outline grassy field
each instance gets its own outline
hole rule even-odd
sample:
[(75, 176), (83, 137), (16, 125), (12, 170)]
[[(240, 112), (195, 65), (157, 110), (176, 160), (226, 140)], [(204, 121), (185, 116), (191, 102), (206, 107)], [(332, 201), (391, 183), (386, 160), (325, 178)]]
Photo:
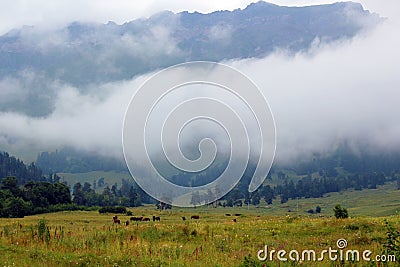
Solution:
[[(279, 199), (275, 200), (273, 205), (269, 206), (267, 210), (265, 204), (260, 205), (261, 213), (265, 213), (269, 215), (287, 215), (289, 210), (298, 214), (304, 214), (311, 209), (315, 210), (316, 206), (320, 206), (325, 215), (333, 215), (332, 210), (335, 205), (339, 203), (348, 209), (351, 215), (356, 216), (383, 216), (395, 214), (400, 211), (400, 190), (396, 190), (397, 186), (394, 181), (378, 187), (378, 189), (371, 189), (359, 191), (351, 190), (338, 193), (331, 193), (327, 194), (322, 198), (315, 198), (295, 200), (290, 200), (284, 204), (279, 204)], [(73, 174), (67, 173), (62, 173), (58, 174), (70, 185), (73, 185), (77, 182), (83, 183), (87, 181), (91, 183), (95, 180), (99, 181), (99, 178), (104, 177), (105, 183), (111, 187), (116, 182), (120, 187), (122, 178), (128, 180), (132, 178), (128, 172), (109, 172), (98, 171), (94, 172)], [(276, 184), (278, 180), (275, 174), (271, 182)], [(97, 188), (98, 193), (101, 193), (104, 187)]]
[(287, 210), (297, 211), (297, 205), (299, 213), (303, 213), (310, 209), (314, 209), (318, 204), (322, 209), (323, 213), (326, 215), (333, 215), (332, 209), (336, 204), (340, 204), (348, 209), (350, 216), (386, 216), (396, 214), (400, 212), (400, 190), (395, 189), (397, 188), (396, 183), (388, 183), (383, 186), (380, 186), (376, 189), (368, 189), (360, 191), (350, 190), (338, 193), (331, 193), (327, 194), (322, 198), (315, 198), (295, 200), (290, 200), (284, 204), (275, 205), (271, 206), (271, 213), (280, 215), (287, 214)]
[[(336, 241), (342, 237), (348, 241), (348, 249), (371, 250), (374, 256), (381, 253), (386, 237), (385, 219), (389, 221), (398, 229), (400, 228), (400, 215), (384, 217), (355, 217), (343, 220), (339, 220), (332, 217), (307, 216), (294, 213), (283, 216), (268, 215), (269, 210), (257, 208), (213, 208), (209, 207), (193, 208), (174, 208), (168, 211), (158, 211), (153, 205), (131, 209), (134, 216), (160, 216), (161, 222), (133, 222), (127, 226), (123, 224), (130, 216), (120, 215), (121, 225), (114, 224), (112, 220), (113, 214), (100, 214), (95, 211), (86, 212), (80, 211), (45, 214), (17, 219), (0, 219), (0, 263), (4, 266), (293, 266), (299, 264), (279, 262), (276, 258), (273, 262), (268, 261), (262, 262), (257, 259), (257, 252), (266, 245), (272, 249), (299, 250), (312, 249), (318, 252), (329, 247), (336, 249)], [(302, 262), (306, 266), (379, 266), (375, 263), (342, 263), (329, 261), (327, 257), (324, 262)], [(200, 220), (191, 220), (190, 215), (200, 215)], [(39, 221), (45, 219), (45, 225), (39, 226)], [(240, 212), (240, 216), (233, 215)], [(182, 216), (187, 218), (184, 222)]]
[[(261, 262), (257, 258), (257, 252), (266, 245), (271, 249), (299, 250), (312, 249), (319, 253), (324, 249), (336, 249), (336, 241), (341, 238), (347, 239), (348, 249), (371, 250), (374, 256), (383, 253), (383, 244), (387, 241), (385, 220), (389, 221), (396, 229), (400, 230), (400, 190), (396, 190), (393, 182), (373, 190), (351, 191), (329, 194), (317, 199), (290, 200), (282, 205), (277, 198), (271, 206), (263, 204), (258, 206), (227, 208), (218, 207), (176, 208), (166, 211), (159, 211), (152, 205), (130, 209), (134, 216), (160, 216), (161, 222), (131, 222), (129, 226), (123, 225), (131, 216), (119, 215), (122, 225), (115, 225), (112, 220), (113, 214), (100, 214), (96, 211), (87, 211), (63, 212), (30, 216), (19, 219), (0, 219), (0, 263), (4, 266), (196, 266), (382, 266), (375, 262), (330, 261), (327, 256), (323, 262), (280, 262), (275, 255), (274, 260)], [(343, 220), (334, 219), (332, 210), (335, 204), (340, 204), (348, 209), (351, 218)], [(319, 205), (322, 209), (321, 214), (307, 214), (308, 209), (314, 209)], [(190, 220), (191, 215), (200, 215), (200, 220)], [(389, 266), (399, 266), (392, 262)], [(187, 220), (182, 220), (183, 215)]]

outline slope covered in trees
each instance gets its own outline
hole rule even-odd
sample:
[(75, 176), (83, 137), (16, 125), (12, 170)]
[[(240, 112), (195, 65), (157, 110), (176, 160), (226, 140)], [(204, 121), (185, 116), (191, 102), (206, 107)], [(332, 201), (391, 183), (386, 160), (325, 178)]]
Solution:
[[(249, 165), (243, 177), (233, 190), (217, 202), (222, 206), (259, 205), (263, 199), (268, 205), (278, 201), (284, 203), (290, 199), (303, 198), (318, 198), (328, 193), (352, 189), (356, 190), (373, 189), (388, 182), (397, 181), (397, 185), (400, 190), (400, 157), (398, 153), (384, 154), (364, 152), (360, 155), (355, 154), (345, 144), (328, 155), (315, 154), (310, 160), (297, 161), (285, 166), (274, 165), (263, 186), (253, 193), (247, 191), (254, 169), (253, 163)], [(101, 192), (95, 192), (96, 184), (84, 183), (76, 183), (71, 188), (64, 184), (59, 183), (60, 177), (54, 173), (43, 177), (41, 169), (32, 163), (28, 167), (20, 160), (1, 152), (0, 161), (1, 186), (0, 191), (0, 215), (4, 217), (17, 217), (30, 214), (66, 209), (75, 209), (79, 207), (102, 206), (139, 206), (143, 203), (155, 203), (155, 201), (131, 181), (123, 179), (120, 189), (116, 184), (110, 186), (105, 186)], [(46, 159), (50, 162), (57, 162), (59, 153), (46, 153)], [(202, 179), (204, 175), (194, 175), (191, 180), (192, 184), (201, 183), (195, 179)], [(96, 167), (111, 166), (104, 157)], [(220, 172), (220, 169), (206, 172), (210, 175)], [(90, 159), (90, 155), (86, 155), (88, 162), (94, 162), (96, 157)], [(202, 200), (193, 198), (193, 206)], [(185, 179), (175, 175), (172, 180)]]
[(40, 168), (36, 167), (34, 163), (27, 166), (20, 160), (3, 151), (0, 155), (0, 217), (21, 217), (27, 215), (60, 210), (70, 209), (71, 197), (70, 189), (67, 185), (58, 182), (59, 178), (56, 174), (47, 176), (43, 176)]
[(11, 176), (18, 177), (18, 183), (23, 184), (29, 181), (45, 181), (45, 177), (43, 176), (40, 168), (36, 167), (35, 163), (31, 163), (31, 164), (27, 166), (20, 160), (12, 156), (5, 152), (0, 152), (0, 179), (2, 178)]
[(37, 166), (41, 168), (45, 174), (57, 173), (61, 172), (72, 173), (81, 173), (85, 172), (102, 170), (103, 171), (126, 171), (127, 169), (123, 160), (119, 160), (112, 157), (97, 155), (97, 154), (84, 151), (79, 151), (75, 149), (71, 148), (65, 148), (52, 152), (43, 152), (38, 155), (36, 162)]
[(67, 185), (59, 183), (54, 184), (46, 182), (28, 182), (23, 187), (19, 187), (17, 178), (13, 177), (2, 178), (0, 189), (0, 217), (22, 217), (26, 215), (34, 214), (53, 211), (63, 210), (67, 208), (67, 206), (63, 206), (71, 203), (71, 198), (70, 191)]
[(118, 188), (117, 184), (112, 185), (112, 187), (106, 186), (101, 193), (97, 193), (89, 182), (85, 182), (83, 185), (79, 182), (74, 185), (72, 191), (73, 197), (73, 201), (76, 205), (85, 206), (117, 206), (134, 207), (142, 205), (142, 200), (146, 203), (150, 203), (151, 201), (150, 197), (142, 190), (133, 184), (133, 183), (123, 179), (122, 184), (120, 188)]
[[(367, 189), (373, 189), (387, 182), (397, 180), (400, 186), (400, 152), (381, 152), (364, 149), (355, 153), (345, 142), (334, 151), (328, 154), (316, 153), (310, 157), (297, 160), (284, 165), (275, 164), (262, 187), (252, 194), (248, 193), (248, 186), (255, 168), (255, 164), (250, 163), (244, 175), (233, 191), (224, 197), (221, 203), (230, 206), (236, 205), (251, 204), (258, 205), (261, 199), (265, 199), (266, 203), (272, 203), (276, 198), (281, 202), (285, 202), (290, 199), (301, 198), (315, 198), (322, 197), (325, 193), (337, 192), (350, 189), (360, 190)], [(131, 185), (140, 196), (140, 202), (147, 203), (154, 203), (153, 199), (148, 196), (135, 185), (124, 180), (122, 188), (107, 187), (99, 194), (94, 195), (94, 190), (89, 183), (79, 185), (87, 190), (87, 195), (83, 202), (76, 200), (79, 204), (88, 205), (132, 205), (136, 207), (136, 203), (128, 193)], [(108, 162), (109, 158), (96, 155), (84, 154), (75, 158), (70, 154), (63, 152), (41, 153), (41, 165), (47, 162), (52, 166), (49, 170), (55, 167), (59, 158), (68, 159), (72, 166), (65, 161), (64, 170), (73, 169), (73, 162), (77, 162), (84, 157), (87, 159), (80, 164), (86, 163), (87, 169), (98, 169), (107, 166), (105, 170), (117, 165), (117, 171), (123, 163), (115, 164), (115, 160)], [(186, 173), (171, 175), (170, 181), (183, 186), (195, 186), (205, 184), (215, 179), (223, 170), (226, 164), (217, 164), (215, 169), (208, 169), (203, 173), (190, 174)], [(202, 202), (194, 196), (193, 204)], [(91, 165), (90, 162), (95, 162), (99, 163)], [(75, 155), (80, 155), (76, 150)]]

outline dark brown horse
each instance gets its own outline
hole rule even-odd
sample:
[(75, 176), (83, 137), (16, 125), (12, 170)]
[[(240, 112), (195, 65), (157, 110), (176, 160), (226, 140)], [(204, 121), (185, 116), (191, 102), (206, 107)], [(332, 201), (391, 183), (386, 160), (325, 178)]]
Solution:
[(144, 217), (130, 217), (130, 221), (142, 221), (142, 218)]
[(191, 219), (198, 219), (201, 217), (198, 215), (193, 215), (192, 214)]
[(114, 217), (113, 215), (113, 222), (119, 224), (121, 223), (120, 218), (119, 220), (116, 214)]

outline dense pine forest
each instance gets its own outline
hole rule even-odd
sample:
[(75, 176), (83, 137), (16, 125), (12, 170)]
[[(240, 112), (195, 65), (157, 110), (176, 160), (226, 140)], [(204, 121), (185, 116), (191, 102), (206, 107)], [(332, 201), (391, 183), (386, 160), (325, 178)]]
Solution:
[[(77, 151), (62, 150), (61, 152), (41, 153), (38, 158), (37, 165), (33, 162), (29, 165), (5, 152), (0, 153), (0, 217), (21, 217), (25, 215), (64, 210), (84, 209), (114, 206), (135, 207), (144, 204), (158, 204), (155, 200), (150, 197), (131, 180), (122, 179), (120, 187), (117, 183), (110, 186), (104, 183), (104, 178), (100, 178), (92, 183), (86, 182), (82, 183), (68, 184), (55, 173), (51, 173), (50, 170), (66, 171), (86, 166), (82, 171), (99, 170), (116, 170), (121, 171), (123, 163), (113, 159), (108, 162), (106, 157), (96, 156), (92, 158), (86, 154), (76, 157)], [(341, 146), (333, 153), (326, 156), (315, 154), (311, 160), (303, 160), (289, 166), (274, 165), (263, 185), (256, 191), (250, 194), (247, 190), (254, 166), (249, 166), (243, 177), (235, 188), (221, 199), (211, 204), (215, 206), (228, 207), (248, 205), (258, 205), (264, 201), (268, 205), (275, 203), (285, 203), (290, 199), (313, 198), (319, 198), (328, 193), (351, 189), (356, 190), (373, 189), (388, 182), (396, 181), (397, 189), (400, 189), (400, 155), (395, 153), (389, 154), (370, 154), (366, 152), (361, 156), (353, 154), (346, 146)], [(173, 176), (174, 182), (184, 182), (187, 176)], [(191, 183), (195, 184), (205, 177), (197, 175), (191, 178)], [(220, 169), (207, 172), (211, 177), (219, 174)], [(192, 202), (194, 206), (203, 201), (194, 196)], [(90, 162), (98, 163), (90, 166)], [(42, 171), (43, 166), (46, 171)]]
[(72, 187), (66, 183), (60, 183), (60, 177), (56, 174), (51, 174), (43, 175), (42, 170), (33, 163), (27, 166), (21, 160), (14, 157), (3, 151), (0, 155), (0, 217), (21, 217), (27, 215), (66, 210), (70, 210), (87, 209), (88, 207), (111, 206), (119, 205), (126, 206), (141, 206), (141, 199), (149, 201), (147, 196), (141, 190), (134, 188), (132, 184), (124, 180), (120, 189), (114, 184), (110, 189), (107, 185), (102, 193), (96, 193), (89, 183), (82, 184), (77, 183)]
[(29, 181), (45, 181), (45, 179), (40, 168), (36, 167), (35, 163), (31, 163), (28, 167), (20, 160), (16, 158), (11, 156), (7, 152), (0, 153), (0, 178), (8, 177), (11, 176), (18, 177), (19, 184), (23, 184)]

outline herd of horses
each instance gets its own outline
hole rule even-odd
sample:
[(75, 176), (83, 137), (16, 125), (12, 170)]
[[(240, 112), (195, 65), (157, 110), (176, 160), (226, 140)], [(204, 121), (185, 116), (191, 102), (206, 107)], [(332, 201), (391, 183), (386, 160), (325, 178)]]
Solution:
[[(125, 222), (125, 225), (128, 226), (130, 222), (150, 222), (151, 220), (151, 218), (142, 216), (134, 216), (129, 218), (129, 220)], [(121, 224), (121, 220), (120, 219), (119, 220), (117, 215), (113, 216), (113, 222), (116, 224)], [(197, 215), (193, 215), (189, 218), (192, 220), (199, 220), (201, 216)], [(161, 221), (161, 220), (160, 216), (153, 216), (152, 219), (152, 221), (156, 222), (157, 221)], [(243, 214), (236, 213), (238, 214), (228, 214), (228, 213), (224, 215), (227, 216), (233, 216), (238, 217), (242, 215)], [(236, 223), (237, 221), (237, 219), (235, 218), (231, 220)], [(185, 221), (186, 219), (186, 217), (182, 216), (182, 220)]]
[[(132, 216), (134, 217), (130, 217), (129, 221), (127, 221), (126, 220), (125, 225), (128, 226), (130, 222), (148, 222), (152, 220), (148, 217), (141, 216), (139, 217)], [(115, 224), (121, 224), (121, 220), (119, 219), (117, 215), (116, 215), (112, 217)], [(161, 218), (158, 216), (153, 216), (152, 219), (154, 222), (157, 221), (161, 221)], [(196, 220), (200, 219), (200, 216), (198, 215), (193, 215), (189, 218)], [(186, 217), (182, 217), (182, 220), (185, 221), (186, 219)]]

